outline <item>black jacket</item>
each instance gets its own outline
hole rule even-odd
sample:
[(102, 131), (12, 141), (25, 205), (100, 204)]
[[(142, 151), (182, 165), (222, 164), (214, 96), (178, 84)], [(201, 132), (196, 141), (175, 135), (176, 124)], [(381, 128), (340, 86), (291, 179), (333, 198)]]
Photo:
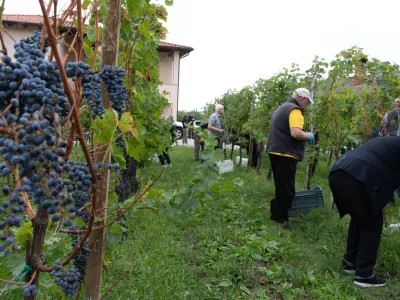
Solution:
[(182, 119), (182, 122), (181, 120), (183, 127), (183, 128), (187, 128), (188, 126), (188, 119)]
[(280, 153), (289, 154), (301, 160), (303, 159), (305, 150), (305, 141), (301, 141), (296, 139), (292, 137), (289, 124), (289, 116), (290, 112), (294, 109), (299, 109), (303, 112), (305, 111), (296, 100), (291, 98), (281, 105), (273, 114), (268, 138), (267, 152), (276, 152)]
[(200, 125), (200, 128), (203, 130), (208, 128), (208, 123), (203, 123), (205, 124)]
[(400, 137), (379, 137), (371, 140), (351, 151), (346, 153), (337, 160), (331, 170), (331, 172), (338, 170), (343, 170), (354, 178), (362, 183), (369, 200), (373, 215), (380, 214), (389, 201), (393, 200), (393, 193), (400, 185)]

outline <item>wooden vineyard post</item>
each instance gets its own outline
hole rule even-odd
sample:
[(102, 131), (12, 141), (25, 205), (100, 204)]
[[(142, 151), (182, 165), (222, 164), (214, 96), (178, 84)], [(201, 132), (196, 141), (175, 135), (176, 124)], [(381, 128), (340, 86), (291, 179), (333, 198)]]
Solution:
[(263, 148), (263, 144), (261, 141), (259, 144), (259, 153), (258, 153), (259, 155), (257, 163), (257, 174), (260, 175), (261, 173), (261, 168), (262, 162)]
[[(88, 261), (85, 282), (85, 298), (96, 300), (100, 299), (103, 264), (106, 238), (104, 230), (100, 229), (92, 233), (89, 239), (89, 245), (91, 245), (91, 252)], [(101, 66), (113, 66), (117, 65), (118, 55), (119, 49), (118, 49), (120, 33), (121, 12), (121, 0), (109, 0), (107, 4), (108, 10), (108, 16), (104, 24), (102, 42), (102, 49)], [(96, 222), (95, 227), (105, 225), (106, 220), (105, 216), (107, 215), (105, 208), (107, 207), (108, 199), (108, 192), (110, 172), (107, 167), (103, 169), (105, 170), (100, 173), (104, 178), (98, 182), (97, 188), (98, 194), (98, 209), (101, 213), (95, 217), (102, 217), (100, 222)], [(94, 154), (95, 163), (103, 162), (105, 165), (109, 164), (111, 159), (108, 149), (108, 145), (95, 145), (96, 152)], [(111, 109), (111, 102), (109, 98), (105, 84), (102, 84), (103, 105), (105, 109)]]
[[(316, 164), (313, 160), (313, 164), (308, 164), (306, 168), (305, 189), (310, 190), (311, 188), (311, 181), (313, 174), (311, 170), (312, 169), (312, 165)], [(314, 96), (315, 80), (315, 77), (314, 77), (311, 84), (311, 97), (313, 100)], [(312, 121), (311, 116), (310, 118), (310, 132), (313, 133), (314, 133)], [(314, 146), (316, 143), (317, 142), (314, 142)], [(317, 161), (318, 163), (318, 160)]]
[[(248, 150), (249, 148), (248, 158), (248, 162), (247, 167), (251, 167), (252, 166), (253, 152), (253, 143), (252, 130), (252, 126), (250, 126), (250, 130), (249, 145)], [(255, 108), (255, 96), (253, 92), (252, 94), (252, 105), (250, 118), (251, 118), (254, 112)]]

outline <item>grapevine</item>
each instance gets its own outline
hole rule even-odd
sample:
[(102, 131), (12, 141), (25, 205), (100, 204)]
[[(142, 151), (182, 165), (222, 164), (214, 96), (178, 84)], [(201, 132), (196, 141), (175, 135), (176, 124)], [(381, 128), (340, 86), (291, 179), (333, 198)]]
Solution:
[(80, 285), (81, 279), (81, 275), (76, 269), (72, 268), (68, 268), (67, 272), (65, 273), (64, 269), (62, 268), (60, 260), (55, 262), (56, 268), (50, 273), (54, 280), (56, 284), (62, 288), (62, 290), (66, 297), (71, 298), (75, 294), (78, 289)]
[[(56, 284), (61, 287), (64, 294), (70, 298), (74, 295), (84, 279), (90, 250), (86, 240), (93, 231), (101, 229), (95, 217), (99, 209), (103, 209), (98, 203), (103, 195), (102, 189), (96, 189), (96, 181), (108, 177), (106, 169), (113, 171), (121, 169), (117, 163), (108, 164), (108, 159), (104, 159), (105, 164), (100, 163), (93, 166), (93, 159), (99, 160), (99, 147), (93, 148), (91, 154), (86, 144), (79, 115), (82, 96), (95, 120), (109, 117), (103, 106), (101, 83), (105, 84), (113, 108), (120, 116), (129, 110), (129, 98), (124, 83), (125, 69), (108, 66), (97, 72), (93, 70), (97, 66), (96, 55), (91, 63), (92, 69), (84, 62), (74, 62), (65, 64), (67, 57), (61, 58), (57, 45), (61, 40), (56, 29), (57, 22), (52, 26), (49, 16), (50, 4), (47, 10), (44, 1), (40, 0), (44, 20), (45, 38), (38, 32), (15, 44), (15, 60), (5, 54), (0, 60), (0, 175), (5, 183), (1, 191), (3, 196), (0, 208), (0, 254), (7, 256), (24, 247), (18, 234), (28, 228), (33, 228), (33, 238), (26, 243), (27, 262), (33, 271), (25, 276), (30, 278), (28, 283), (13, 283), (22, 286), (23, 297), (35, 297), (38, 292), (40, 272), (50, 272)], [(44, 255), (43, 240), (47, 241), (49, 236), (58, 240), (65, 232), (71, 236), (73, 249), (64, 260), (57, 261), (52, 267), (53, 260), (49, 254)], [(81, 0), (68, 6), (67, 11), (77, 10), (76, 34), (70, 49), (77, 47), (75, 59), (80, 60), (90, 38), (83, 33), (82, 6)], [(77, 160), (70, 160), (73, 142), (80, 141), (88, 165)], [(129, 168), (133, 167), (133, 173), (125, 169), (123, 180), (136, 179), (137, 161), (123, 153)], [(121, 186), (125, 193), (125, 198), (131, 193), (129, 185), (137, 191), (138, 183), (133, 181), (126, 186)], [(74, 95), (67, 77), (75, 81), (76, 92)], [(161, 112), (161, 96), (153, 104)], [(96, 38), (100, 37), (98, 19), (95, 23)], [(68, 140), (63, 140), (64, 129), (70, 130)], [(65, 16), (57, 16), (61, 26), (65, 23)], [(90, 14), (100, 13), (94, 3)], [(46, 235), (48, 229), (56, 231), (54, 235)], [(108, 54), (106, 45), (111, 43), (104, 42), (104, 54)], [(76, 225), (81, 221), (76, 218), (83, 219), (86, 225)], [(97, 53), (99, 43), (97, 39), (94, 49)], [(156, 77), (150, 71), (146, 78)], [(49, 44), (53, 50), (47, 57)], [(111, 226), (119, 217), (104, 226)], [(101, 186), (110, 184), (105, 179)], [(113, 64), (111, 60), (101, 65)], [(160, 96), (156, 87), (154, 95)], [(56, 15), (57, 5), (55, 0), (54, 9)], [(156, 36), (151, 46), (158, 41)], [(67, 266), (72, 259), (74, 264)], [(152, 13), (154, 21), (158, 18)], [(26, 226), (31, 220), (32, 226)]]
[(0, 67), (0, 109), (2, 117), (0, 128), (4, 133), (0, 139), (0, 153), (4, 162), (0, 165), (1, 175), (7, 178), (7, 183), (15, 182), (15, 187), (4, 186), (2, 190), (6, 199), (3, 203), (1, 211), (2, 215), (0, 226), (5, 243), (1, 245), (5, 256), (16, 250), (14, 234), (11, 227), (18, 227), (22, 225), (26, 202), (26, 197), (31, 197), (36, 205), (47, 210), (50, 215), (60, 211), (72, 211), (72, 207), (67, 207), (70, 202), (70, 196), (66, 193), (62, 193), (65, 185), (70, 185), (73, 179), (78, 186), (87, 187), (74, 176), (70, 179), (63, 179), (62, 174), (71, 163), (64, 165), (60, 159), (65, 155), (66, 143), (55, 136), (55, 129), (53, 128), (54, 114), (67, 114), (69, 109), (61, 83), (61, 77), (55, 65), (43, 59), (45, 54), (39, 50), (40, 33), (35, 32), (33, 36), (27, 39), (23, 39), (15, 45), (17, 62), (11, 62), (11, 58), (3, 55)]
[(72, 194), (72, 197), (74, 201), (75, 206), (78, 210), (77, 216), (83, 219), (87, 225), (88, 219), (89, 217), (87, 212), (81, 211), (82, 207), (89, 202), (90, 198), (88, 193), (82, 192), (77, 191)]
[(95, 116), (99, 116), (101, 117), (104, 113), (104, 108), (102, 102), (101, 85), (100, 87), (101, 80), (99, 76), (93, 73), (83, 77), (83, 94), (84, 95), (88, 105), (90, 105), (92, 111)]
[(111, 100), (113, 109), (115, 109), (120, 116), (127, 108), (128, 98), (128, 94), (125, 86), (124, 85), (124, 80), (125, 70), (114, 66), (105, 66), (99, 74), (100, 78), (103, 80), (106, 85), (110, 100)]
[[(67, 116), (70, 109), (62, 87), (60, 74), (55, 64), (44, 59), (44, 52), (39, 51), (40, 33), (35, 32), (33, 36), (14, 45), (16, 62), (12, 62), (10, 57), (3, 55), (0, 67), (0, 129), (3, 134), (0, 139), (0, 154), (3, 160), (0, 166), (0, 175), (6, 177), (8, 184), (1, 189), (5, 198), (0, 209), (0, 231), (3, 242), (0, 242), (0, 251), (6, 257), (18, 249), (13, 228), (22, 226), (24, 219), (23, 213), (30, 207), (29, 198), (41, 210), (46, 210), (54, 224), (63, 220), (62, 227), (71, 228), (73, 218), (80, 217), (88, 222), (88, 214), (81, 211), (82, 205), (89, 200), (89, 194), (92, 188), (92, 176), (87, 165), (71, 160), (65, 163), (62, 158), (65, 156), (67, 143), (56, 136), (54, 124), (56, 114)], [(69, 268), (66, 275), (59, 264), (52, 274), (57, 284), (61, 286), (66, 296), (71, 298), (83, 279), (89, 252), (87, 241), (75, 257), (74, 262), (76, 269)], [(23, 295), (37, 295), (36, 285), (28, 285), (23, 288)], [(119, 164), (104, 165), (100, 163), (94, 167), (98, 172), (103, 169), (118, 170)], [(74, 76), (83, 76), (88, 67), (84, 64), (78, 63)], [(74, 236), (73, 247), (78, 245), (78, 236)]]
[(96, 74), (90, 69), (89, 65), (81, 61), (76, 63), (69, 62), (67, 65), (66, 73), (69, 78), (82, 78), (83, 88), (83, 95), (85, 98), (87, 103), (90, 107), (94, 116), (99, 116), (101, 117), (104, 113), (104, 108), (102, 102), (101, 84), (101, 80), (100, 76)]
[(26, 297), (32, 296), (36, 296), (38, 292), (36, 285), (33, 285), (29, 284), (22, 287), (23, 292), (23, 296)]

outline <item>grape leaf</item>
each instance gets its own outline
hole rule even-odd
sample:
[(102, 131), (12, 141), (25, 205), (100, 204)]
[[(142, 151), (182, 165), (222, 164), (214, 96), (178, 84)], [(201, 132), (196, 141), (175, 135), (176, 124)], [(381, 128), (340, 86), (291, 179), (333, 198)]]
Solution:
[(117, 201), (118, 199), (118, 195), (114, 192), (116, 191), (110, 191), (108, 194), (108, 200), (111, 201)]
[(121, 242), (122, 240), (122, 227), (118, 224), (114, 224), (114, 225), (107, 227), (106, 231), (107, 235), (107, 240), (110, 245), (115, 245)]
[(228, 287), (232, 285), (232, 283), (228, 280), (223, 280), (217, 285), (220, 287)]
[(140, 14), (142, 8), (145, 2), (143, 1), (145, 0), (127, 0), (126, 3), (129, 14), (135, 18), (138, 18)]
[(126, 167), (126, 162), (122, 148), (119, 147), (115, 145), (112, 145), (111, 148), (111, 153), (114, 160), (119, 164), (122, 169), (125, 169)]
[(119, 128), (122, 134), (129, 134), (133, 136), (134, 136), (134, 133), (135, 125), (134, 125), (132, 116), (130, 112), (124, 112), (122, 115), (118, 124), (118, 128)]
[(93, 27), (88, 27), (86, 31), (86, 35), (89, 40), (89, 41), (94, 42), (95, 40), (95, 32)]
[(73, 221), (74, 224), (80, 227), (85, 227), (86, 225), (85, 221), (81, 218), (75, 218)]
[(17, 229), (15, 234), (16, 240), (19, 244), (24, 245), (25, 245), (26, 241), (26, 240), (30, 240), (32, 239), (32, 235), (33, 229), (31, 223), (24, 223), (23, 226)]
[(10, 269), (11, 272), (13, 276), (15, 276), (19, 274), (23, 271), (26, 260), (26, 258), (25, 253), (21, 251), (21, 252), (11, 256), (8, 260), (7, 265)]
[(89, 5), (91, 4), (92, 0), (84, 0), (82, 4), (82, 9), (84, 10), (88, 9)]

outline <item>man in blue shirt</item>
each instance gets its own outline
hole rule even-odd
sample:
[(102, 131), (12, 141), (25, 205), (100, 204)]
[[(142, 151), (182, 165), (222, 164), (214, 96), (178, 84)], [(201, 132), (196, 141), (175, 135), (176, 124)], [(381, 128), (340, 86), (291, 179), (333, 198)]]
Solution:
[(223, 128), (222, 130), (223, 125), (222, 123), (221, 116), (224, 112), (224, 106), (217, 103), (216, 108), (216, 112), (210, 115), (209, 121), (208, 124), (208, 135), (211, 136), (216, 137), (214, 138), (218, 141), (218, 145), (214, 148), (222, 148), (222, 142), (221, 138), (224, 132)]

